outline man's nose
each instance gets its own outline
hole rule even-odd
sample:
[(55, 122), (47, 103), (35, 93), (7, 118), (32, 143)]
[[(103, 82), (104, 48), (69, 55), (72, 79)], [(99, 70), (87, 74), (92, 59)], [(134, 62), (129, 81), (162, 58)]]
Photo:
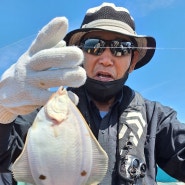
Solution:
[(100, 63), (105, 66), (108, 66), (113, 65), (114, 61), (113, 63), (113, 56), (110, 50), (110, 48), (106, 47), (108, 48), (105, 48), (104, 52), (100, 55), (99, 62)]

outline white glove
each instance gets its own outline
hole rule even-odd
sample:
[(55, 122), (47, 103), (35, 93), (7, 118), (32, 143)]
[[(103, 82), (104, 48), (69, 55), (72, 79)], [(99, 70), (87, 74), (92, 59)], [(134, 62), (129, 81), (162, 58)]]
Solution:
[(0, 123), (9, 123), (15, 119), (18, 115), (22, 115), (27, 114), (31, 112), (37, 108), (44, 105), (52, 94), (48, 89), (48, 88), (60, 86), (78, 87), (84, 84), (86, 79), (86, 74), (84, 69), (79, 66), (83, 60), (83, 52), (78, 48), (74, 46), (65, 47), (65, 42), (61, 39), (63, 39), (67, 31), (68, 25), (68, 20), (64, 17), (57, 17), (47, 24), (38, 34), (36, 38), (33, 42), (28, 51), (23, 54), (16, 63), (11, 66), (2, 76), (0, 83)]

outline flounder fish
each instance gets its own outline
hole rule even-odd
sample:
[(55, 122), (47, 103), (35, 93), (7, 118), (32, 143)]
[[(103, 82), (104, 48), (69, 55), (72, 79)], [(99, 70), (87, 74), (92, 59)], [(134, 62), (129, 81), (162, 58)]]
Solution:
[(99, 144), (94, 136), (85, 120), (77, 108), (69, 98), (66, 90), (60, 87), (56, 93), (54, 93), (44, 107), (40, 110), (28, 132), (24, 148), (19, 157), (17, 158), (12, 167), (13, 176), (18, 181), (30, 183), (34, 185), (96, 185), (102, 181), (107, 171), (108, 165), (108, 158), (106, 153)]

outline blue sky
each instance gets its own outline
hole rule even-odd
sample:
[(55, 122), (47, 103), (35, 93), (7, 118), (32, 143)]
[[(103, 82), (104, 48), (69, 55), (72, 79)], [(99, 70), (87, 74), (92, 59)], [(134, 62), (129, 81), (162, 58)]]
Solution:
[[(136, 30), (138, 34), (155, 36), (157, 43), (157, 49), (153, 58), (149, 64), (144, 67), (133, 72), (130, 76), (127, 84), (136, 90), (142, 93), (148, 99), (159, 101), (164, 104), (173, 107), (178, 113), (178, 118), (183, 122), (185, 122), (185, 115), (184, 111), (185, 99), (184, 95), (185, 89), (185, 61), (185, 25), (184, 23), (185, 13), (184, 9), (185, 5), (185, 0), (114, 0), (113, 2), (117, 5), (127, 7), (135, 20), (136, 24)], [(20, 55), (27, 49), (31, 42), (35, 37), (39, 30), (53, 18), (59, 16), (66, 16), (69, 20), (69, 30), (71, 30), (79, 27), (86, 11), (90, 7), (98, 5), (105, 1), (99, 0), (95, 0), (91, 1), (83, 0), (78, 1), (74, 0), (67, 1), (55, 0), (40, 1), (36, 0), (27, 1), (19, 0), (13, 1), (15, 0), (3, 1), (0, 2), (0, 23), (1, 27), (0, 32), (0, 74), (2, 74), (5, 69), (17, 60)], [(107, 2), (112, 2), (108, 0)]]

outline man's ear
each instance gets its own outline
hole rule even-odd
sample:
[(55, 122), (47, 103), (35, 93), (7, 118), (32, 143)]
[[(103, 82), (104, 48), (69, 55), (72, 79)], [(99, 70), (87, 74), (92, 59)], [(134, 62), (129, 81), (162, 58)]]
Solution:
[(136, 64), (137, 64), (139, 56), (139, 53), (136, 49), (136, 52), (135, 50), (131, 60), (131, 65), (130, 66), (129, 73), (131, 73), (134, 69)]

